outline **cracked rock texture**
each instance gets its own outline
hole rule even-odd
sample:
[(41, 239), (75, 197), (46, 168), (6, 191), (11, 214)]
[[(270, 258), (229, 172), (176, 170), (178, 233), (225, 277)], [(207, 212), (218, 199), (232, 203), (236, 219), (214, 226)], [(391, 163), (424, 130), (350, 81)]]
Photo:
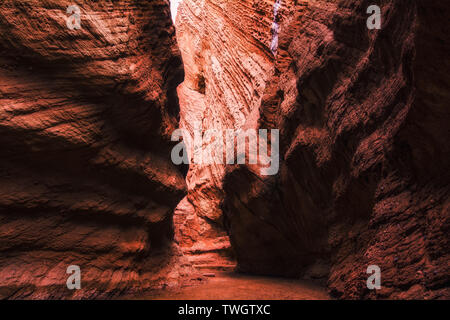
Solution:
[[(376, 2), (382, 9), (382, 30), (367, 30), (366, 11), (373, 1), (336, 0), (282, 1), (275, 21), (279, 24), (277, 50), (271, 50), (275, 1), (256, 1), (184, 0), (179, 9), (176, 26), (186, 72), (185, 82), (178, 89), (181, 108), (181, 126), (192, 132), (195, 121), (200, 121), (204, 130), (212, 128), (272, 128), (280, 130), (280, 172), (274, 176), (261, 176), (254, 166), (191, 165), (188, 175), (188, 193), (183, 212), (189, 211), (193, 222), (202, 230), (216, 229), (219, 235), (224, 226), (230, 237), (240, 270), (251, 273), (313, 278), (326, 283), (332, 296), (340, 298), (449, 298), (450, 265), (449, 256), (450, 207), (449, 146), (449, 36), (445, 29), (450, 8), (446, 2), (384, 0)], [(372, 291), (366, 288), (366, 269), (370, 264), (381, 267), (382, 290)]]
[[(167, 1), (76, 1), (81, 10), (81, 29), (69, 30), (66, 24), (66, 10), (72, 1), (21, 1), (3, 0), (0, 4), (0, 144), (2, 150), (0, 162), (0, 298), (78, 298), (107, 297), (177, 284), (189, 270), (178, 248), (171, 243), (173, 210), (186, 193), (184, 175), (170, 162), (170, 134), (178, 125), (179, 110), (176, 87), (183, 79), (183, 68)], [(80, 265), (82, 290), (69, 291), (66, 287), (66, 268), (70, 265)]]

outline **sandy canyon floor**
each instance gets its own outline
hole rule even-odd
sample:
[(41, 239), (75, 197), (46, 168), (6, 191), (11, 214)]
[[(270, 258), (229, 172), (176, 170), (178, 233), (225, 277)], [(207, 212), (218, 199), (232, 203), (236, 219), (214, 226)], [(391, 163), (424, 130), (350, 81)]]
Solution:
[(254, 276), (228, 272), (224, 273), (216, 273), (214, 277), (208, 278), (197, 285), (167, 290), (157, 293), (148, 294), (135, 298), (139, 299), (162, 300), (215, 300), (219, 298), (225, 300), (321, 300), (330, 299), (325, 289), (309, 281), (270, 277)]

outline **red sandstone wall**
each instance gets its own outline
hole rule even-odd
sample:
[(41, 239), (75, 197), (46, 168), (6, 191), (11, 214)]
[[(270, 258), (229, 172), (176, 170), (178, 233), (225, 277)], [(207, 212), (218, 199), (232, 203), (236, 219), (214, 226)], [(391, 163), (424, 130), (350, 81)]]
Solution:
[[(191, 271), (183, 252), (198, 268), (226, 268), (231, 266), (229, 235), (241, 272), (311, 278), (326, 283), (332, 295), (339, 298), (449, 298), (449, 111), (449, 75), (447, 19), (450, 10), (446, 2), (377, 0), (382, 8), (382, 30), (366, 29), (367, 7), (374, 3), (364, 0), (284, 0), (276, 20), (281, 26), (276, 54), (271, 50), (274, 1), (184, 0), (177, 18), (178, 53), (167, 1), (81, 1), (81, 30), (68, 30), (65, 20), (68, 1), (2, 1), (0, 7), (0, 199), (0, 298), (68, 298), (107, 297), (176, 285)], [(204, 129), (280, 128), (281, 171), (276, 176), (261, 176), (255, 167), (191, 166), (186, 179), (170, 161), (170, 135), (178, 125), (192, 132), (192, 122), (201, 121)], [(69, 291), (65, 286), (67, 265), (78, 264), (82, 271), (82, 291)], [(372, 263), (381, 266), (382, 291), (368, 291), (366, 267)], [(187, 77), (178, 89), (179, 107), (175, 88), (183, 79), (182, 55)], [(172, 213), (174, 208), (175, 239), (181, 250), (172, 241)]]
[[(0, 141), (1, 149), (0, 176), (0, 298), (70, 298), (103, 297), (177, 284), (185, 272), (178, 249), (169, 243), (172, 236), (171, 220), (173, 209), (185, 194), (185, 179), (170, 160), (170, 134), (178, 125), (178, 104), (175, 88), (183, 80), (183, 69), (170, 16), (168, 1), (76, 1), (81, 9), (81, 30), (69, 30), (66, 24), (66, 9), (72, 1), (17, 1), (5, 0), (0, 3)], [(71, 291), (66, 288), (66, 268), (71, 264), (81, 266), (82, 289)]]
[[(255, 13), (255, 5), (248, 1), (184, 0), (179, 7), (176, 21), (177, 37), (185, 68), (185, 79), (178, 89), (180, 104), (180, 126), (192, 134), (196, 123), (202, 126), (203, 131), (213, 128), (220, 130), (241, 128), (251, 112), (258, 109), (266, 82), (272, 71), (272, 57), (266, 46), (270, 43), (270, 33), (272, 4), (259, 2), (260, 14)], [(223, 198), (222, 183), (225, 166), (220, 164), (194, 164), (192, 160), (187, 177), (188, 195), (175, 212), (175, 224), (179, 234), (177, 238), (188, 255), (195, 255), (191, 258), (195, 264), (228, 267), (233, 264), (229, 241), (223, 227), (223, 215), (219, 204)], [(209, 141), (205, 141), (204, 150), (210, 145)]]
[[(283, 11), (279, 54), (275, 63), (275, 75), (266, 86), (259, 113), (259, 128), (280, 128), (281, 146), (281, 168), (278, 176), (264, 177), (249, 168), (229, 168), (224, 184), (225, 196), (224, 206), (231, 239), (241, 270), (253, 273), (303, 276), (325, 280), (332, 295), (339, 298), (449, 298), (450, 263), (449, 258), (449, 146), (449, 63), (447, 58), (449, 38), (443, 27), (450, 8), (447, 4), (427, 1), (378, 1), (382, 9), (382, 27), (379, 31), (366, 29), (366, 9), (371, 1), (305, 1)], [(366, 269), (370, 264), (381, 267), (382, 290), (371, 291), (366, 288)]]
[[(278, 51), (271, 52), (273, 9), (275, 1), (239, 1), (185, 0), (179, 10), (177, 32), (186, 68), (186, 78), (179, 90), (181, 105), (181, 125), (189, 129), (194, 121), (201, 121), (204, 128), (280, 128), (281, 165), (279, 174), (271, 177), (261, 176), (256, 167), (191, 166), (188, 175), (189, 198), (194, 216), (202, 225), (224, 220), (241, 271), (260, 274), (300, 276), (321, 280), (336, 298), (448, 298), (449, 263), (448, 240), (449, 223), (448, 126), (449, 77), (446, 55), (449, 39), (443, 28), (449, 5), (418, 1), (310, 1), (283, 1), (276, 21), (280, 23)], [(380, 265), (382, 272), (382, 291), (369, 291), (366, 286), (366, 268), (372, 264)], [(382, 8), (382, 30), (368, 30), (366, 9), (374, 3)]]

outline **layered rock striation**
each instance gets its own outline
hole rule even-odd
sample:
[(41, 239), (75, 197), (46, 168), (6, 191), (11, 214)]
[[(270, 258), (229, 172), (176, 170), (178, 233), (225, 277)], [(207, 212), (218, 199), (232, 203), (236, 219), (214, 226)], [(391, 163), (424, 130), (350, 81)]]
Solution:
[[(201, 270), (233, 269), (237, 259), (239, 271), (255, 274), (311, 278), (323, 282), (335, 298), (448, 299), (450, 274), (449, 243), (450, 220), (449, 131), (449, 36), (445, 29), (450, 6), (442, 2), (418, 1), (282, 0), (182, 0), (176, 18), (177, 45), (167, 0), (139, 1), (78, 1), (81, 26), (73, 28), (75, 9), (65, 11), (73, 3), (57, 1), (26, 1), (6, 0), (0, 3), (0, 190), (0, 298), (105, 298), (177, 285), (195, 273), (190, 264)], [(199, 146), (192, 145), (192, 135), (214, 129), (220, 132), (266, 129), (279, 130), (279, 170), (273, 175), (262, 175), (262, 164), (195, 163), (196, 151), (218, 150), (215, 139), (204, 139)], [(170, 157), (175, 143), (170, 135), (178, 128), (182, 129), (191, 165), (176, 167)], [(381, 290), (368, 290), (366, 269), (373, 264), (381, 269)], [(81, 290), (69, 290), (66, 286), (70, 264), (81, 268)], [(381, 29), (367, 29), (368, 7), (375, 4), (381, 8)]]
[[(188, 197), (195, 219), (200, 218), (200, 225), (214, 225), (218, 220), (226, 228), (241, 272), (313, 278), (325, 282), (335, 298), (449, 298), (449, 165), (448, 130), (449, 116), (448, 36), (443, 27), (450, 8), (447, 4), (424, 1), (379, 1), (382, 23), (380, 30), (367, 28), (369, 1), (252, 1), (184, 0), (177, 16), (177, 33), (186, 69), (186, 79), (178, 90), (181, 104), (181, 125), (192, 133), (193, 123), (200, 122), (203, 128), (280, 129), (280, 171), (274, 176), (262, 176), (257, 166), (191, 165), (188, 175)], [(381, 268), (382, 290), (369, 290), (366, 285), (367, 269), (372, 264)]]
[[(72, 2), (62, 1), (21, 1), (5, 0), (0, 3), (0, 142), (2, 149), (0, 167), (0, 298), (78, 298), (107, 297), (177, 284), (189, 270), (180, 256), (180, 251), (173, 244), (172, 214), (174, 208), (187, 192), (183, 174), (170, 160), (170, 135), (178, 125), (179, 111), (176, 87), (183, 79), (183, 68), (170, 15), (169, 2), (164, 0), (144, 1), (77, 1), (80, 12), (80, 28), (72, 28), (76, 20), (71, 17), (72, 29), (66, 20), (77, 11), (65, 12)], [(68, 290), (66, 285), (68, 265), (78, 265), (81, 270), (81, 290)]]
[[(268, 47), (270, 43), (272, 19), (270, 15), (273, 9), (271, 4), (262, 2), (254, 3), (246, 1), (183, 0), (179, 6), (176, 20), (177, 38), (182, 55), (185, 68), (185, 79), (178, 89), (180, 104), (180, 127), (186, 130), (192, 138), (196, 129), (204, 132), (212, 128), (221, 132), (227, 129), (241, 129), (250, 114), (258, 109), (265, 85), (273, 67), (272, 55)], [(228, 238), (223, 227), (223, 215), (219, 204), (223, 198), (222, 179), (225, 171), (225, 165), (218, 163), (194, 163), (193, 152), (189, 155), (191, 162), (187, 176), (188, 195), (175, 214), (176, 221), (182, 221), (176, 227), (184, 236), (180, 236), (180, 240), (186, 252), (193, 253), (196, 263), (202, 265), (212, 265), (233, 266), (233, 260)], [(214, 140), (204, 139), (202, 149), (214, 146)], [(177, 213), (184, 217), (189, 216), (189, 222), (185, 223), (186, 219), (177, 219)]]

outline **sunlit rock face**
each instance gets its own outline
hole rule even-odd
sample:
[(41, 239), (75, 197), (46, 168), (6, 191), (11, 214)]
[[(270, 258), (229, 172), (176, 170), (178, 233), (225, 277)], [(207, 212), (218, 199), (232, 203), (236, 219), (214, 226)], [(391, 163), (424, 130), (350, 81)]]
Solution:
[[(0, 138), (2, 150), (0, 167), (0, 298), (68, 298), (105, 297), (176, 284), (187, 270), (177, 248), (171, 245), (173, 209), (185, 195), (185, 179), (170, 159), (170, 134), (178, 126), (179, 108), (175, 89), (183, 78), (183, 67), (175, 39), (175, 31), (171, 21), (168, 1), (77, 1), (81, 14), (81, 29), (70, 30), (66, 23), (68, 3), (59, 1), (6, 1), (0, 3)], [(78, 265), (81, 269), (81, 290), (68, 290), (66, 285), (68, 265)]]
[[(192, 132), (194, 123), (202, 123), (202, 128), (272, 128), (280, 130), (280, 171), (275, 176), (264, 176), (249, 166), (191, 165), (188, 175), (188, 196), (177, 209), (181, 216), (190, 216), (189, 223), (182, 219), (178, 241), (192, 247), (203, 232), (222, 236), (221, 226), (226, 226), (241, 272), (314, 278), (327, 284), (333, 296), (341, 298), (438, 298), (449, 297), (449, 184), (448, 110), (449, 80), (445, 46), (449, 39), (442, 26), (448, 13), (448, 4), (432, 4), (427, 1), (406, 2), (389, 0), (381, 2), (382, 30), (368, 30), (366, 23), (370, 1), (254, 1), (184, 0), (178, 9), (177, 35), (186, 69), (185, 80), (178, 90), (181, 108), (181, 126)], [(366, 285), (368, 265), (379, 265), (382, 273), (382, 290), (369, 290)]]
[[(180, 126), (192, 133), (196, 124), (200, 124), (203, 131), (210, 129), (222, 130), (242, 128), (252, 113), (257, 112), (266, 83), (273, 70), (273, 55), (269, 47), (272, 41), (273, 3), (261, 1), (183, 0), (178, 9), (176, 24), (177, 38), (185, 67), (185, 80), (178, 89), (180, 104)], [(204, 165), (191, 163), (187, 178), (188, 192), (187, 201), (191, 210), (191, 226), (194, 220), (199, 232), (191, 232), (192, 242), (200, 241), (201, 253), (220, 252), (218, 260), (222, 261), (223, 256), (229, 255), (228, 251), (216, 248), (229, 248), (228, 240), (223, 228), (223, 216), (219, 201), (223, 200), (222, 182), (225, 166), (221, 164)], [(193, 228), (179, 227), (188, 234)], [(205, 258), (210, 264), (215, 264), (212, 258)], [(211, 141), (204, 141), (204, 150)], [(184, 205), (180, 212), (187, 212)], [(187, 250), (192, 251), (191, 245), (187, 245)]]
[[(168, 0), (138, 1), (77, 1), (81, 14), (80, 29), (67, 28), (67, 2), (5, 0), (0, 3), (0, 188), (0, 298), (105, 298), (125, 294), (137, 295), (144, 290), (174, 286), (195, 274), (190, 265), (202, 270), (232, 269), (236, 258), (240, 272), (310, 278), (324, 282), (334, 298), (450, 298), (449, 230), (449, 74), (447, 18), (450, 12), (447, 2), (382, 0), (382, 30), (366, 29), (368, 1), (328, 0), (183, 0), (172, 12), (181, 53), (177, 48)], [(207, 129), (280, 129), (280, 170), (274, 176), (263, 176), (256, 165), (191, 164), (186, 178), (170, 159), (173, 144), (170, 136), (178, 126), (193, 134), (195, 124)], [(66, 269), (72, 264), (81, 267), (81, 290), (68, 290)], [(366, 269), (370, 265), (380, 266), (382, 290), (368, 290)], [(201, 150), (211, 145), (211, 141), (204, 141)]]

